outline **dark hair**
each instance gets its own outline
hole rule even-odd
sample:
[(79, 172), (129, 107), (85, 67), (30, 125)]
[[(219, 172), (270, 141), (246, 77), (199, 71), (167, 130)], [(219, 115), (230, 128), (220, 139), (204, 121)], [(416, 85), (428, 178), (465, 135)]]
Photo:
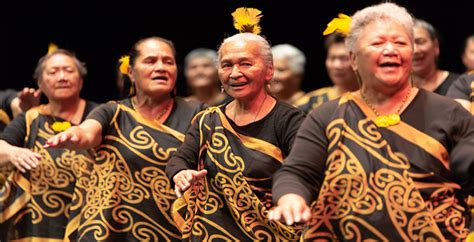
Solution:
[(42, 74), (44, 70), (45, 66), (45, 62), (54, 56), (60, 54), (68, 56), (73, 59), (73, 60), (80, 75), (81, 79), (83, 79), (84, 80), (87, 74), (87, 70), (84, 63), (78, 60), (74, 53), (70, 51), (63, 49), (57, 49), (53, 51), (40, 58), (33, 74), (33, 78), (39, 83), (42, 79)]
[(341, 44), (339, 43), (345, 44), (345, 39), (347, 38), (343, 34), (338, 32), (334, 32), (325, 38), (324, 42), (324, 46), (327, 52), (327, 49), (328, 51), (330, 47), (335, 44)]
[(132, 68), (134, 66), (136, 59), (139, 55), (140, 53), (138, 49), (139, 46), (143, 43), (150, 40), (154, 40), (167, 44), (172, 50), (173, 56), (176, 60), (176, 50), (173, 42), (167, 39), (160, 37), (152, 36), (154, 37), (149, 37), (141, 39), (134, 44), (131, 49), (130, 52), (129, 57), (130, 55), (130, 60), (129, 64)]

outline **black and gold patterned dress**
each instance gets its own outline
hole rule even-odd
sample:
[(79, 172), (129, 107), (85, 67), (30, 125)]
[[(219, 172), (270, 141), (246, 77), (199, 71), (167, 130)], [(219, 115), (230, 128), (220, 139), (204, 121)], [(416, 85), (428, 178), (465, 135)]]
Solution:
[(403, 112), (399, 124), (385, 128), (377, 127), (373, 121), (375, 115), (365, 103), (347, 93), (338, 100), (331, 101), (312, 112), (302, 125), (298, 133), (294, 148), (280, 171), (275, 175), (273, 188), (275, 201), (284, 194), (293, 193), (303, 196), (309, 205), (312, 201), (312, 218), (304, 235), (306, 241), (320, 240), (325, 241), (329, 240), (360, 241), (366, 240), (385, 241), (453, 241), (465, 239), (470, 222), (470, 215), (466, 202), (467, 195), (474, 192), (472, 174), (474, 167), (474, 121), (470, 113), (452, 100), (420, 89), (417, 95)]
[(284, 158), (289, 152), (298, 128), (305, 115), (299, 110), (285, 103), (279, 102), (269, 114), (262, 119), (244, 126), (238, 126), (224, 114), (225, 106), (213, 107), (206, 110), (195, 118), (193, 125), (186, 135), (186, 141), (170, 161), (167, 167), (167, 174), (170, 178), (183, 169), (208, 170), (206, 177), (200, 180), (184, 193), (184, 196), (176, 201), (173, 207), (173, 216), (178, 226), (183, 233), (183, 239), (194, 241), (279, 241), (298, 240), (301, 234), (301, 226), (295, 227), (286, 226), (279, 222), (272, 222), (267, 219), (267, 212), (271, 205), (272, 195), (271, 190), (272, 176), (280, 167)]
[(174, 190), (165, 174), (165, 167), (170, 157), (176, 152), (177, 148), (184, 140), (184, 134), (189, 127), (192, 119), (202, 108), (201, 104), (187, 102), (176, 97), (172, 112), (164, 124), (143, 118), (132, 106), (129, 98), (115, 103), (107, 103), (96, 109), (88, 118), (97, 120), (103, 128), (103, 135), (102, 142), (96, 149), (96, 160), (87, 185), (82, 187), (82, 195), (73, 210), (80, 210), (77, 217), (68, 226), (67, 233), (68, 239), (75, 241), (177, 241), (181, 239), (181, 234), (175, 226), (170, 213), (172, 203), (176, 198)]
[(315, 90), (310, 92), (306, 94), (295, 102), (294, 105), (300, 109), (307, 114), (322, 104), (328, 101), (335, 99), (339, 97), (334, 86), (329, 86), (331, 87), (326, 87)]
[[(87, 167), (91, 167), (92, 160), (92, 153), (86, 150), (80, 151), (58, 148), (43, 148), (45, 141), (57, 133), (50, 127), (54, 122), (63, 120), (43, 113), (43, 105), (32, 109), (14, 119), (5, 129), (0, 138), (15, 146), (29, 148), (42, 156), (39, 166), (29, 171), (22, 173), (17, 169), (9, 176), (5, 185), (0, 191), (0, 223), (7, 223), (9, 227), (8, 232), (8, 240), (38, 240), (63, 241), (66, 226), (70, 218), (70, 208), (76, 182), (87, 172)], [(83, 115), (84, 118), (97, 104), (87, 102)]]
[[(8, 90), (4, 90), (0, 91), (0, 132), (2, 132), (6, 126), (7, 125), (9, 124), (13, 117), (11, 106), (12, 101), (17, 95), (17, 91), (10, 89), (6, 89)], [(13, 170), (13, 165), (9, 163), (6, 164), (0, 167), (0, 188), (5, 183), (6, 179), (8, 176)], [(1, 234), (0, 237), (1, 239)]]

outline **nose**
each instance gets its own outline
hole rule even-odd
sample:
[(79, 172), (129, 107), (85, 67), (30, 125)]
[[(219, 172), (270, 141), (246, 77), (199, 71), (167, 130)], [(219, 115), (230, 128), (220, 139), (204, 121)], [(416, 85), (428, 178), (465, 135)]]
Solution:
[(229, 76), (229, 78), (234, 79), (236, 79), (242, 75), (237, 65), (234, 65), (232, 68), (231, 72)]
[(395, 54), (395, 48), (392, 42), (387, 42), (387, 44), (386, 44), (384, 49), (383, 52), (384, 55), (391, 55)]
[(66, 78), (66, 75), (64, 70), (61, 70), (57, 73), (59, 73), (59, 77), (61, 80)]
[(164, 69), (164, 65), (162, 61), (157, 61), (155, 66), (154, 69), (156, 71), (163, 71)]

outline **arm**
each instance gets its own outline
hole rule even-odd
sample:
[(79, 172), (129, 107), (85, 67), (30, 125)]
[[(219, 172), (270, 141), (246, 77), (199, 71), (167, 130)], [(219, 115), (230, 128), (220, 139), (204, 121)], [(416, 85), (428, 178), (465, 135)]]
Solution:
[(4, 140), (0, 140), (0, 166), (4, 165), (9, 162), (10, 162), (18, 169), (22, 172), (27, 172), (25, 171), (36, 167), (38, 165), (41, 158), (41, 155), (30, 150), (30, 149), (18, 147), (11, 145)]
[(329, 117), (330, 113), (326, 111), (328, 104), (310, 113), (299, 129), (290, 154), (286, 159), (282, 167), (274, 176), (272, 189), (274, 202), (277, 206), (272, 210), (270, 219), (275, 220), (279, 220), (284, 219), (289, 226), (294, 222), (306, 222), (310, 217), (310, 210), (309, 205), (317, 197), (324, 178), (325, 165), (328, 154), (327, 151), (328, 142), (325, 135), (325, 124), (323, 117)]
[(194, 183), (200, 178), (205, 176), (208, 172), (204, 170), (197, 171), (197, 162), (199, 158), (200, 143), (199, 116), (193, 119), (195, 120), (185, 136), (185, 139), (177, 151), (169, 161), (166, 167), (166, 173), (171, 183), (171, 185), (175, 187), (175, 191), (178, 197)]
[(99, 145), (102, 141), (102, 127), (100, 123), (96, 120), (92, 119), (87, 119), (82, 123), (78, 126), (74, 126), (48, 139), (45, 144), (43, 148), (55, 147), (62, 148), (83, 149), (87, 149), (95, 147)]

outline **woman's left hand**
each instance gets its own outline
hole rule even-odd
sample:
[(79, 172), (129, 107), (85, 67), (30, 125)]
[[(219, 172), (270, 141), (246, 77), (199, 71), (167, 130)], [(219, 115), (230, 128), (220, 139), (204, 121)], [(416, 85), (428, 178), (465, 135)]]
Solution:
[(175, 184), (175, 192), (177, 196), (177, 197), (181, 197), (183, 192), (185, 191), (193, 184), (199, 179), (203, 177), (207, 174), (207, 170), (204, 169), (199, 171), (189, 169), (187, 170), (183, 170), (177, 173), (173, 178), (173, 180)]

